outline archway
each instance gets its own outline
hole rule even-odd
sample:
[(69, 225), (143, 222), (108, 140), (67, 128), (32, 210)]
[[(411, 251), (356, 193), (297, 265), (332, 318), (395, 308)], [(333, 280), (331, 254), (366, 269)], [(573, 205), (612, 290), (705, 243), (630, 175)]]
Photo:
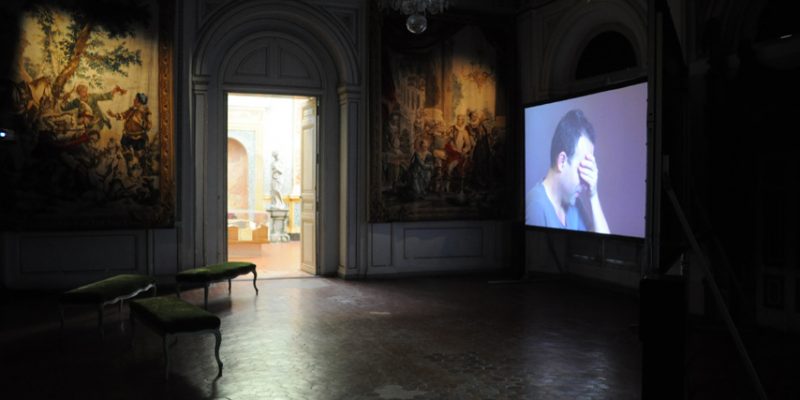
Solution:
[[(608, 84), (609, 80), (622, 81), (640, 77), (645, 73), (646, 40), (647, 36), (645, 8), (637, 3), (626, 0), (611, 0), (604, 2), (591, 2), (569, 10), (560, 20), (558, 24), (549, 35), (549, 39), (545, 46), (542, 74), (540, 84), (550, 96), (556, 97), (594, 89)], [(616, 72), (580, 81), (576, 79), (576, 72), (582, 52), (574, 49), (586, 49), (591, 40), (604, 32), (612, 32), (629, 43), (634, 54), (636, 68)]]
[(225, 198), (219, 194), (224, 192), (226, 144), (225, 94), (232, 91), (313, 96), (320, 100), (318, 139), (319, 149), (317, 255), (320, 274), (357, 274), (363, 258), (350, 243), (356, 243), (365, 234), (366, 216), (358, 211), (364, 209), (366, 177), (358, 172), (366, 170), (365, 147), (356, 145), (366, 143), (363, 108), (357, 59), (353, 44), (333, 15), (321, 8), (301, 2), (252, 0), (224, 6), (215, 11), (201, 31), (192, 67), (192, 88), (193, 159), (204, 159), (205, 163), (195, 162), (195, 168), (186, 179), (194, 183), (192, 189), (196, 196), (194, 214), (190, 216), (195, 247), (195, 264), (205, 264), (225, 260)]

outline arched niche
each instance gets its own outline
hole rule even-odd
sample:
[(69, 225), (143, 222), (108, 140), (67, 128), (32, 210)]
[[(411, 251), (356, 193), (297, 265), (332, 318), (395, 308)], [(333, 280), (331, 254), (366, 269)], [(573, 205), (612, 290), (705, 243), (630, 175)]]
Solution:
[(612, 30), (608, 30), (600, 33), (592, 38), (580, 53), (580, 56), (575, 67), (575, 72), (574, 76), (576, 80), (585, 79), (637, 67), (637, 55), (630, 41), (622, 34)]
[(249, 159), (247, 151), (244, 145), (236, 139), (229, 138), (227, 142), (227, 151), (229, 167), (227, 171), (227, 181), (228, 205), (227, 210), (235, 209), (244, 210), (249, 209), (251, 205), (249, 199), (250, 199), (249, 184), (250, 180), (249, 167)]
[(219, 262), (226, 258), (225, 207), (227, 126), (226, 115), (226, 95), (230, 92), (264, 93), (314, 96), (319, 99), (317, 143), (319, 163), (317, 167), (317, 249), (318, 271), (322, 274), (358, 275), (364, 259), (350, 243), (356, 243), (365, 233), (366, 215), (358, 211), (364, 208), (366, 176), (358, 175), (365, 170), (366, 147), (357, 145), (366, 142), (358, 64), (354, 46), (341, 23), (324, 9), (299, 1), (250, 0), (232, 2), (214, 11), (200, 30), (191, 68), (191, 129), (194, 163), (190, 178), (195, 198), (193, 214), (183, 216), (192, 220), (196, 264)]
[[(620, 81), (643, 76), (646, 72), (647, 41), (646, 12), (643, 2), (620, 0), (608, 0), (610, 1), (582, 3), (568, 10), (551, 33), (545, 46), (542, 78), (540, 84), (550, 96), (560, 96), (591, 89), (607, 84), (609, 80)], [(635, 54), (637, 68), (615, 72), (605, 75), (582, 80), (575, 79), (576, 71), (582, 52), (592, 40), (604, 32), (613, 32), (628, 40)]]

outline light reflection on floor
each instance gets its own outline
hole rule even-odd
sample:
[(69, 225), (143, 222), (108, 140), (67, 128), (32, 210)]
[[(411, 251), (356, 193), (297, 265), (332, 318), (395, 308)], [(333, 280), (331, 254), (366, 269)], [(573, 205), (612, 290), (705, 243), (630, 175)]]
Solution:
[[(628, 327), (638, 319), (636, 299), (559, 282), (495, 286), (480, 278), (422, 279), (354, 281), (316, 277), (305, 279), (272, 279), (259, 281), (260, 294), (255, 294), (250, 282), (236, 281), (230, 294), (225, 283), (210, 288), (208, 310), (221, 318), (223, 375), (218, 379), (212, 335), (185, 335), (170, 347), (169, 381), (164, 379), (163, 341), (144, 326), (131, 335), (128, 307), (106, 309), (105, 340), (98, 339), (96, 311), (91, 307), (68, 312), (65, 330), (60, 333), (56, 306), (57, 295), (17, 296), (0, 310), (0, 344), (5, 371), (4, 398), (47, 399), (60, 398), (123, 399), (239, 399), (378, 400), (393, 399), (438, 400), (601, 399), (632, 400), (640, 398), (640, 352), (638, 338)], [(187, 290), (182, 298), (195, 306), (203, 303), (202, 289)]]
[(256, 263), (259, 280), (260, 279), (307, 277), (312, 276), (300, 269), (300, 241), (292, 241), (285, 243), (273, 243), (253, 244), (237, 243), (228, 245), (228, 259), (231, 261), (244, 261)]

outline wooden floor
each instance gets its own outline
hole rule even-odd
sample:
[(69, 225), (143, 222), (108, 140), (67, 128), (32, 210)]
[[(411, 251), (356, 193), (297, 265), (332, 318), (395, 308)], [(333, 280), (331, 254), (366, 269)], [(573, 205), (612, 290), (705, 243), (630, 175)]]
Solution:
[(284, 278), (307, 277), (311, 275), (301, 270), (300, 265), (301, 261), (300, 256), (301, 241), (292, 241), (284, 243), (265, 243), (261, 244), (231, 243), (228, 244), (228, 255), (229, 261), (246, 261), (255, 263), (257, 267), (258, 278)]

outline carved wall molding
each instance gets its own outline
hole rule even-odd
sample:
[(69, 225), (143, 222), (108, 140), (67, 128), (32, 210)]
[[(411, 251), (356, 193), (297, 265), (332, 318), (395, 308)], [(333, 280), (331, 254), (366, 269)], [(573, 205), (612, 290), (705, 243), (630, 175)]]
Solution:
[(300, 1), (262, 0), (250, 0), (246, 1), (234, 1), (218, 8), (208, 17), (200, 28), (194, 59), (193, 71), (195, 75), (208, 75), (217, 61), (242, 38), (252, 33), (262, 32), (267, 29), (288, 34), (302, 39), (306, 42), (317, 42), (329, 53), (335, 63), (340, 82), (350, 84), (357, 84), (361, 81), (357, 54), (346, 32), (333, 14), (325, 9)]
[(314, 59), (317, 49), (313, 49), (298, 39), (279, 32), (262, 32), (242, 39), (238, 45), (230, 50), (230, 54), (223, 63), (227, 66), (222, 73), (225, 84), (246, 84), (250, 83), (262, 85), (300, 87), (321, 89), (323, 84), (323, 75)]
[(327, 5), (323, 7), (338, 19), (339, 22), (349, 35), (349, 37), (355, 49), (360, 49), (359, 34), (360, 34), (359, 29), (360, 25), (359, 16), (359, 8)]

